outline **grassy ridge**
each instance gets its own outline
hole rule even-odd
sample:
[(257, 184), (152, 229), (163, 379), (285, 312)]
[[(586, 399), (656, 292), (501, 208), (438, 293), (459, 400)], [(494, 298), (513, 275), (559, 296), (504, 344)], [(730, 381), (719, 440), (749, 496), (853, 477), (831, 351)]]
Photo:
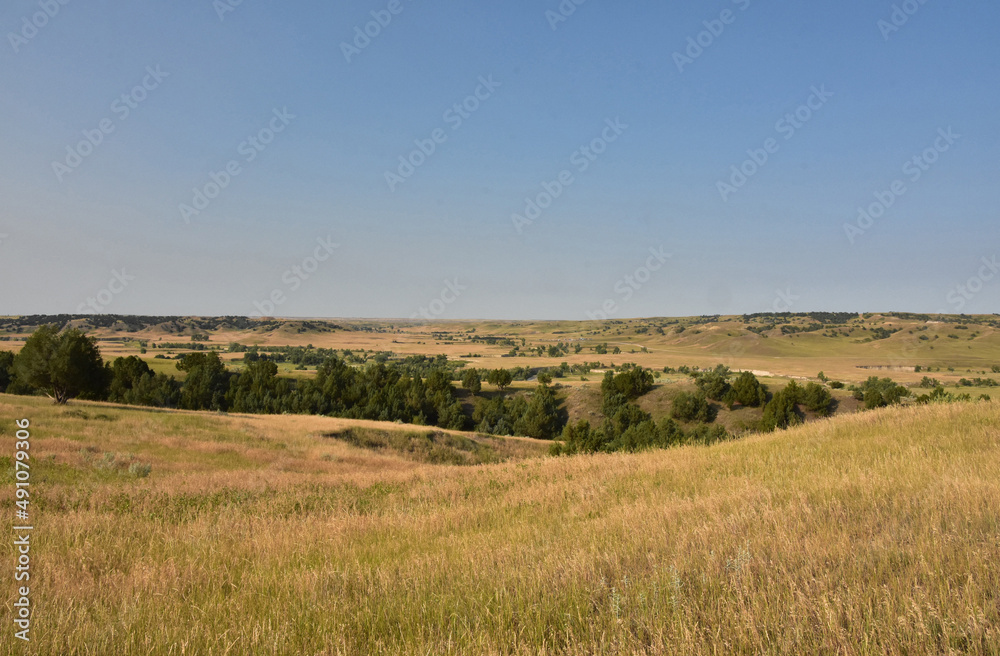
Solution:
[[(219, 417), (78, 404), (86, 419), (34, 399), (1, 397), (6, 438), (16, 415), (32, 417), (38, 482), (32, 507), (37, 516), (33, 596), (38, 606), (30, 653), (128, 654), (629, 653), (966, 653), (1000, 654), (1000, 408), (993, 403), (891, 409), (845, 417), (735, 442), (641, 454), (532, 459), (469, 467), (435, 466), (321, 437), (323, 432), (350, 429), (359, 422), (301, 417)], [(93, 469), (79, 451), (101, 440), (101, 449), (132, 452), (154, 465), (148, 479)], [(14, 653), (12, 631), (0, 632), (0, 651)], [(12, 482), (4, 486), (5, 512), (12, 513)], [(3, 548), (7, 563), (15, 558), (9, 540)], [(522, 455), (532, 454), (533, 442), (522, 441)]]

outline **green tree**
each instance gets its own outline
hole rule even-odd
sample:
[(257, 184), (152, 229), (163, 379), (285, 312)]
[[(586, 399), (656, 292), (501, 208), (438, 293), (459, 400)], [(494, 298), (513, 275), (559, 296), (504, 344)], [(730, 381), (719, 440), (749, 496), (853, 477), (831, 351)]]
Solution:
[(495, 386), (502, 391), (513, 382), (513, 377), (510, 371), (506, 369), (493, 369), (487, 375), (487, 382)]
[(769, 402), (765, 405), (761, 422), (761, 427), (767, 431), (773, 431), (779, 428), (783, 429), (801, 422), (797, 409), (798, 396), (801, 390), (793, 380), (786, 388), (775, 394)]
[(468, 368), (462, 372), (462, 385), (473, 394), (477, 394), (481, 391), (482, 383), (481, 375), (478, 369), (474, 368)]
[(103, 398), (106, 391), (108, 377), (96, 341), (77, 329), (68, 329), (60, 334), (56, 326), (41, 326), (28, 339), (14, 361), (14, 372), (18, 379), (29, 386), (43, 391), (60, 404), (64, 404), (71, 398), (78, 396), (95, 399)]
[(606, 372), (602, 384), (602, 394), (605, 398), (619, 393), (627, 400), (633, 400), (649, 392), (653, 386), (654, 377), (650, 370), (635, 365), (617, 374), (611, 371)]
[(182, 408), (193, 410), (227, 410), (226, 396), (229, 386), (229, 374), (216, 352), (211, 351), (206, 353), (195, 353), (187, 354), (176, 364), (177, 370), (188, 372), (181, 391), (180, 404)]
[(801, 398), (802, 404), (810, 410), (822, 416), (826, 416), (830, 415), (833, 402), (833, 397), (828, 389), (813, 382), (809, 382), (802, 391)]
[(226, 397), (227, 406), (234, 412), (272, 414), (283, 411), (283, 399), (288, 396), (290, 388), (290, 380), (277, 378), (277, 364), (267, 360), (258, 360), (247, 365), (239, 375), (232, 378)]
[(854, 389), (855, 397), (862, 401), (868, 410), (900, 403), (902, 399), (910, 394), (908, 389), (896, 383), (888, 377), (880, 379), (876, 376), (872, 376), (859, 387)]
[(107, 400), (118, 403), (162, 407), (175, 407), (179, 404), (180, 384), (171, 377), (164, 374), (154, 374), (145, 362), (136, 356), (116, 358), (108, 367), (110, 374), (110, 382)]
[(0, 351), (0, 392), (5, 392), (8, 388), (14, 378), (13, 366), (14, 362), (14, 353), (7, 351)]
[(553, 439), (559, 435), (564, 423), (553, 391), (543, 383), (537, 386), (520, 417), (516, 419), (513, 426), (514, 434), (543, 439)]
[(671, 417), (681, 421), (699, 421), (708, 423), (715, 419), (715, 410), (708, 402), (707, 398), (703, 392), (694, 393), (684, 392), (680, 392), (674, 399), (672, 405)]
[(753, 373), (744, 370), (733, 382), (725, 400), (731, 407), (735, 402), (745, 407), (759, 407), (764, 405), (767, 400), (767, 393), (765, 388)]
[(697, 387), (710, 399), (720, 401), (724, 400), (730, 392), (730, 385), (728, 381), (730, 374), (729, 368), (723, 365), (718, 365), (713, 371), (699, 374), (696, 380)]

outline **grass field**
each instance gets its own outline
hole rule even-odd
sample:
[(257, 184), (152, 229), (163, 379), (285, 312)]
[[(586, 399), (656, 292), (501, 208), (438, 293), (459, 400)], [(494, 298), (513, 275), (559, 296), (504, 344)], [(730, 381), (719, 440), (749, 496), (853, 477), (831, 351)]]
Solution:
[[(548, 458), (541, 443), (530, 440), (490, 440), (454, 433), (434, 441), (424, 428), (299, 416), (241, 416), (133, 409), (79, 402), (60, 408), (40, 398), (1, 396), (4, 444), (12, 444), (14, 417), (32, 420), (32, 593), (35, 612), (31, 645), (15, 644), (12, 627), (0, 633), (0, 652), (40, 654), (806, 654), (999, 654), (1000, 641), (1000, 405), (984, 403), (895, 408), (823, 420), (787, 431), (705, 447), (686, 447), (640, 454)], [(423, 439), (466, 453), (489, 446), (504, 463), (435, 465)], [(5, 512), (13, 513), (13, 466), (3, 459)], [(133, 461), (152, 466), (146, 478), (129, 472)], [(5, 563), (15, 562), (10, 540), (3, 547)]]

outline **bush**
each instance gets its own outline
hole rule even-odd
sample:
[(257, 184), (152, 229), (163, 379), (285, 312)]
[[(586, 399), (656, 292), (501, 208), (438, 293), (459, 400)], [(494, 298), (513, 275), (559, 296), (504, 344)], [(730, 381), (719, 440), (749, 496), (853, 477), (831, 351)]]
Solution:
[(780, 428), (784, 429), (801, 422), (797, 407), (797, 402), (802, 391), (793, 380), (786, 388), (776, 393), (765, 406), (763, 416), (761, 420), (761, 428), (766, 431), (773, 431)]
[(478, 432), (496, 435), (520, 435), (542, 439), (553, 439), (559, 435), (566, 423), (566, 412), (559, 407), (553, 391), (544, 384), (539, 384), (531, 395), (518, 394), (512, 397), (501, 397), (490, 399), (478, 399), (473, 414), (473, 421)]
[(765, 405), (767, 398), (766, 388), (759, 381), (753, 373), (749, 372), (742, 372), (733, 382), (725, 400), (731, 407), (735, 402), (745, 407), (759, 407)]
[(602, 394), (605, 398), (619, 394), (627, 400), (634, 400), (645, 394), (652, 389), (654, 378), (650, 370), (640, 367), (632, 366), (617, 374), (610, 371), (606, 372), (601, 386)]
[(708, 402), (706, 395), (702, 392), (695, 393), (681, 392), (673, 399), (671, 417), (685, 422), (699, 421), (708, 423), (714, 421), (716, 414), (715, 410)]
[(665, 448), (682, 444), (710, 444), (723, 440), (731, 439), (731, 435), (721, 426), (700, 425), (686, 433), (674, 420), (667, 418), (656, 424), (649, 418), (633, 425), (619, 433), (614, 432), (614, 428), (607, 422), (602, 427), (595, 429), (585, 420), (566, 426), (562, 434), (562, 441), (551, 445), (550, 454), (555, 455), (619, 451), (634, 452), (657, 448)]
[(824, 387), (815, 383), (809, 382), (802, 391), (800, 401), (805, 407), (821, 416), (828, 416), (831, 412), (831, 407), (833, 403), (833, 398), (830, 392)]
[(696, 379), (696, 386), (710, 399), (720, 401), (724, 400), (730, 391), (731, 387), (728, 381), (730, 374), (729, 368), (720, 364), (713, 371), (699, 374)]
[(873, 409), (901, 403), (901, 399), (911, 394), (906, 388), (897, 384), (890, 378), (880, 378), (872, 376), (865, 383), (855, 390), (855, 398), (859, 396), (864, 403), (866, 409)]

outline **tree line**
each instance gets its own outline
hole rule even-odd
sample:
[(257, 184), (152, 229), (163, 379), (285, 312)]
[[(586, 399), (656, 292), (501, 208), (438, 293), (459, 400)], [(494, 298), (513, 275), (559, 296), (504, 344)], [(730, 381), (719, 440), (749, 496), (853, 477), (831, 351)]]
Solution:
[(474, 395), (474, 410), (467, 415), (454, 385), (455, 365), (442, 356), (414, 355), (395, 362), (380, 358), (355, 367), (344, 358), (329, 354), (319, 365), (314, 379), (279, 378), (277, 363), (252, 351), (247, 352), (241, 372), (230, 371), (215, 351), (187, 353), (176, 362), (176, 368), (185, 374), (183, 381), (153, 370), (141, 358), (129, 355), (105, 364), (95, 341), (76, 328), (60, 332), (56, 326), (42, 326), (29, 338), (16, 356), (8, 352), (0, 353), (0, 392), (23, 394), (45, 393), (61, 404), (75, 398), (157, 407), (267, 414), (296, 413), (432, 425), (452, 429), (477, 429), (495, 434), (515, 434), (548, 439), (559, 436), (566, 418), (548, 384), (552, 376), (543, 373), (535, 391), (488, 399), (476, 397), (484, 379), (502, 393), (513, 381), (514, 373), (504, 369), (485, 371), (466, 369), (462, 380)]

